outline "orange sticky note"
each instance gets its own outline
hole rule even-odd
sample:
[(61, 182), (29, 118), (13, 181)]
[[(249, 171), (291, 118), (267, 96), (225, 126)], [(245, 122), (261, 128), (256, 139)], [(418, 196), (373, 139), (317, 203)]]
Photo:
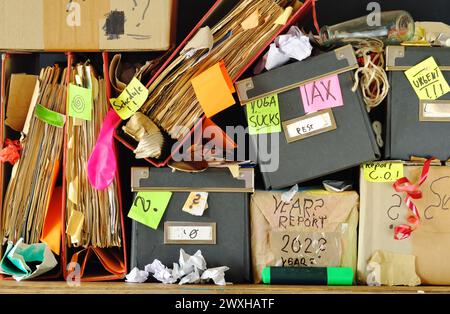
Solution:
[(235, 101), (232, 95), (235, 91), (232, 81), (226, 69), (223, 61), (221, 61), (209, 68), (191, 80), (196, 96), (207, 118), (209, 118), (235, 104)]

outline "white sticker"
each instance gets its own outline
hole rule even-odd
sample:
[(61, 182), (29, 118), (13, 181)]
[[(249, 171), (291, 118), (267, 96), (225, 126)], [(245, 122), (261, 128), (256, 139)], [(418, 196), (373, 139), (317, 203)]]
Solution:
[(313, 135), (336, 129), (336, 124), (331, 110), (318, 111), (320, 112), (310, 114), (302, 117), (287, 121), (283, 122), (283, 126), (284, 128), (287, 141), (290, 142), (306, 138)]
[(166, 222), (164, 227), (165, 231), (164, 232), (165, 244), (189, 243), (192, 244), (216, 244), (216, 223), (186, 222)]
[(204, 212), (207, 208), (207, 203), (208, 193), (206, 192), (191, 192), (184, 205), (182, 210), (192, 215), (197, 216), (202, 216)]

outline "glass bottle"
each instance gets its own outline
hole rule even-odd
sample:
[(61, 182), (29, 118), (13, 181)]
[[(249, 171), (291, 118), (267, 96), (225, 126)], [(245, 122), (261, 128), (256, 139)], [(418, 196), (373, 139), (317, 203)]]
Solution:
[(368, 38), (368, 37), (381, 39), (384, 43), (389, 45), (396, 44), (400, 44), (401, 42), (410, 40), (414, 36), (415, 30), (414, 20), (411, 15), (405, 11), (398, 10), (392, 11), (380, 12), (380, 19), (371, 20), (371, 16), (365, 16), (344, 22), (331, 26), (323, 26), (320, 31), (320, 37), (322, 45), (327, 46), (338, 44), (342, 44), (350, 42), (354, 39)]

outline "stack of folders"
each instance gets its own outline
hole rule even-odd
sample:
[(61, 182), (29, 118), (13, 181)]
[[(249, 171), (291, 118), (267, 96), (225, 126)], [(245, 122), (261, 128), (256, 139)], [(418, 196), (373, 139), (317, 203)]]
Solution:
[[(13, 168), (11, 177), (5, 193), (1, 222), (1, 232), (2, 239), (15, 243), (22, 237), (24, 243), (32, 244), (39, 243), (43, 232), (46, 215), (49, 208), (59, 172), (64, 136), (64, 116), (66, 105), (66, 69), (62, 69), (55, 65), (41, 70), (39, 77), (39, 86), (34, 93), (22, 133), (21, 142), (22, 148), (21, 157)], [(36, 116), (44, 117), (52, 123), (45, 122)]]
[[(193, 55), (188, 57), (184, 53), (177, 57), (152, 83), (149, 87), (149, 97), (140, 110), (148, 116), (174, 139), (179, 139), (186, 135), (186, 129), (191, 129), (195, 123), (204, 113), (197, 99), (193, 88), (190, 82), (193, 78), (217, 63), (223, 60), (231, 78), (237, 76), (240, 72), (251, 60), (255, 53), (264, 47), (268, 40), (272, 38), (285, 22), (279, 22), (281, 17), (285, 16), (284, 9), (296, 3), (296, 1), (280, 0), (242, 0), (217, 24), (210, 28), (213, 38), (213, 44), (212, 49), (199, 49)], [(251, 19), (253, 23), (242, 23)]]
[[(94, 189), (88, 181), (87, 168), (89, 157), (95, 146), (104, 119), (109, 109), (105, 79), (97, 76), (93, 66), (88, 61), (74, 65), (70, 72), (70, 84), (83, 88), (92, 93), (92, 107), (90, 111), (91, 120), (87, 120), (69, 116), (67, 122), (67, 137), (65, 165), (66, 203), (65, 225), (67, 250), (62, 254), (67, 255), (69, 264), (66, 270), (70, 273), (75, 270), (75, 265), (80, 265), (80, 274), (82, 278), (101, 279), (111, 278), (118, 279), (125, 275), (126, 269), (124, 262), (124, 253), (120, 250), (123, 245), (120, 207), (119, 202), (119, 184), (116, 179), (104, 190)], [(71, 106), (72, 97), (69, 95), (69, 106)], [(69, 94), (74, 87), (69, 86)]]
[(86, 171), (87, 162), (96, 142), (103, 121), (108, 109), (105, 80), (97, 77), (92, 66), (88, 63), (73, 66), (70, 76), (70, 83), (88, 89), (92, 91), (92, 98), (91, 121), (68, 116), (67, 127), (66, 173), (67, 201), (66, 211), (67, 223), (67, 234), (69, 246), (86, 248), (90, 245), (101, 248), (121, 246), (121, 226), (118, 205), (117, 183), (115, 179), (105, 190), (96, 190), (89, 184)]

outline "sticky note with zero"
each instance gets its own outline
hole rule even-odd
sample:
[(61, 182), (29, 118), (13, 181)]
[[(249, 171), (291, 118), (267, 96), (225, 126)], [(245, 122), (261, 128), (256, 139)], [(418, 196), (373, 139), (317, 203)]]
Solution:
[(332, 75), (312, 82), (305, 85), (300, 86), (301, 97), (305, 113), (312, 113), (321, 110), (336, 107), (343, 106), (343, 101), (341, 89), (338, 75)]
[(164, 192), (138, 192), (135, 198), (132, 206), (128, 214), (128, 217), (141, 223), (151, 228), (156, 230), (169, 203), (170, 199), (172, 195), (172, 192), (166, 191)]
[(69, 84), (68, 99), (68, 115), (72, 117), (91, 121), (92, 111), (92, 101), (93, 103), (92, 90), (90, 89), (81, 87), (73, 84)]
[(257, 99), (250, 102), (246, 105), (248, 125), (250, 135), (262, 134), (275, 133), (281, 131), (281, 123), (279, 109), (278, 94), (273, 94), (263, 98)]
[(422, 100), (435, 100), (442, 96), (450, 91), (450, 88), (438, 65), (433, 57), (431, 57), (404, 72), (418, 96)]
[(123, 120), (130, 118), (134, 113), (140, 109), (147, 99), (149, 93), (147, 88), (136, 78), (133, 78), (122, 93), (116, 98), (111, 98), (110, 102), (113, 108), (117, 113)]
[(191, 81), (196, 96), (207, 118), (209, 118), (235, 104), (235, 101), (232, 95), (235, 91), (232, 81), (226, 69), (223, 61), (220, 61), (195, 77)]
[(403, 177), (404, 177), (403, 170), (403, 163), (397, 162), (373, 162), (369, 163), (363, 164), (364, 176), (365, 180), (371, 182), (383, 183), (384, 182), (393, 182)]

